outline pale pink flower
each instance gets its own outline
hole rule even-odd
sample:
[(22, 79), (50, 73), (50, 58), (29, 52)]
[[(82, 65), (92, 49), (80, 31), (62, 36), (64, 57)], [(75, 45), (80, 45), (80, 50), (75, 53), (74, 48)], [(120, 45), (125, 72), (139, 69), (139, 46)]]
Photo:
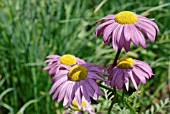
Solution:
[(94, 109), (90, 103), (84, 99), (84, 96), (82, 99), (82, 108), (81, 109), (79, 108), (78, 107), (76, 100), (73, 100), (72, 104), (71, 104), (69, 109), (65, 109), (65, 114), (82, 114), (82, 112), (88, 112), (90, 114), (96, 114)]
[(71, 65), (76, 64), (85, 64), (85, 61), (79, 58), (69, 54), (66, 54), (62, 56), (56, 55), (50, 55), (45, 58), (48, 58), (48, 60), (44, 61), (49, 64), (44, 68), (42, 69), (45, 70), (49, 70), (49, 75), (52, 76), (53, 76), (57, 73), (58, 73), (59, 70), (64, 68), (64, 69), (71, 66)]
[[(134, 13), (129, 11), (123, 11), (119, 13), (115, 15), (116, 14), (111, 14), (104, 17), (98, 20), (96, 23), (101, 22), (101, 24), (95, 29), (95, 33), (99, 38), (102, 33), (103, 37), (103, 40), (105, 44), (110, 45), (111, 41), (112, 43), (113, 49), (116, 50), (123, 48), (127, 51), (129, 51), (130, 47), (130, 42), (132, 41), (135, 46), (139, 45), (139, 44), (144, 48), (146, 48), (146, 44), (145, 37), (147, 36), (152, 43), (155, 39), (156, 35), (156, 31), (160, 32), (159, 31), (157, 24), (153, 21), (155, 19), (149, 19), (145, 17)], [(112, 38), (112, 41), (109, 40)]]
[(131, 58), (124, 58), (120, 59), (115, 67), (110, 69), (109, 71), (109, 75), (110, 85), (112, 87), (118, 87), (116, 88), (120, 91), (125, 84), (125, 86), (128, 91), (129, 87), (129, 80), (131, 80), (136, 90), (138, 90), (138, 86), (140, 83), (141, 81), (144, 85), (146, 83), (146, 79), (148, 79), (152, 77), (153, 73), (151, 67), (146, 63), (138, 60), (134, 60)]
[(83, 96), (84, 98), (84, 99), (90, 103), (91, 102), (90, 97), (96, 100), (97, 100), (99, 95), (104, 93), (100, 90), (100, 89), (96, 82), (96, 80), (100, 80), (106, 82), (106, 80), (97, 75), (104, 75), (105, 73), (101, 67), (97, 67), (97, 66), (90, 63), (85, 63), (87, 64), (77, 65), (73, 65), (73, 66), (66, 69), (60, 70), (59, 71), (53, 78), (53, 82), (54, 82), (51, 88), (50, 93), (54, 93), (53, 97), (51, 98), (56, 99), (57, 99), (57, 102), (59, 102), (63, 99), (64, 100), (63, 103), (64, 106), (70, 106), (74, 99), (77, 103), (79, 108), (83, 107), (82, 106), (81, 104)]

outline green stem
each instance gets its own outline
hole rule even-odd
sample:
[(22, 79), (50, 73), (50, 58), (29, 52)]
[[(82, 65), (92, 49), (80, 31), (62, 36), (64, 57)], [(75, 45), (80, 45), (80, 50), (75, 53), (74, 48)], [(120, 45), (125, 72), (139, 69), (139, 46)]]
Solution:
[(136, 112), (134, 108), (132, 107), (131, 106), (125, 99), (125, 103), (133, 114), (136, 114)]
[[(98, 83), (99, 86), (107, 90), (114, 91), (114, 90), (106, 86), (101, 84), (102, 83)], [(121, 96), (121, 94), (119, 93), (116, 94), (119, 96)]]
[(119, 49), (116, 54), (114, 61), (112, 65), (112, 68), (116, 66), (117, 65), (117, 61), (121, 51), (121, 49)]
[(106, 86), (101, 84), (102, 83), (98, 83), (99, 86), (107, 90), (114, 91), (112, 89)]
[(108, 110), (108, 114), (110, 114), (113, 106), (117, 99), (117, 93), (116, 88), (112, 88), (114, 89), (112, 90), (114, 94), (114, 98), (113, 98), (110, 106)]
[[(117, 94), (114, 94), (115, 96), (114, 96), (114, 99), (112, 101), (111, 105), (110, 106), (108, 111), (108, 114), (110, 114), (111, 113), (111, 109), (112, 109), (114, 103), (117, 97), (121, 97), (125, 105), (129, 108), (130, 111), (134, 114), (137, 112), (134, 109), (133, 107), (131, 107), (131, 105), (127, 102), (127, 100), (124, 99), (124, 93), (125, 93), (125, 89), (124, 92), (122, 93), (122, 95), (120, 93), (116, 91), (116, 88), (112, 89), (104, 85), (103, 85), (101, 83), (99, 83), (100, 88), (101, 87), (108, 90), (112, 91)], [(123, 97), (122, 97), (123, 96)]]
[(109, 108), (108, 113), (109, 114), (111, 113), (111, 110), (113, 106), (114, 102), (113, 103), (114, 99), (113, 99)]
[(121, 98), (121, 100), (123, 104), (124, 107), (124, 97), (126, 89), (125, 87), (124, 87)]
[[(114, 97), (109, 108), (108, 113), (109, 114), (110, 114), (114, 103), (115, 102), (117, 97), (117, 92), (115, 87), (113, 93), (114, 93)], [(110, 68), (112, 68), (116, 66), (117, 65), (117, 61), (119, 56), (121, 52), (121, 49), (119, 49), (116, 54), (114, 61)]]

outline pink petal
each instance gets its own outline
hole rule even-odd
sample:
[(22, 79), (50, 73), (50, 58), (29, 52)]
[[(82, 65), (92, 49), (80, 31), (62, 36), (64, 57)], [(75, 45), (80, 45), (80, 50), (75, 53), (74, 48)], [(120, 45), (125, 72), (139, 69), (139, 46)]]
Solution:
[(112, 20), (105, 22), (101, 24), (95, 29), (94, 33), (99, 37), (102, 32), (103, 34), (103, 31), (107, 25), (114, 23), (114, 21)]
[(44, 70), (48, 70), (55, 66), (55, 64), (51, 64), (49, 65), (42, 69)]
[(149, 19), (145, 17), (140, 17), (139, 20), (146, 22), (149, 24), (151, 24), (157, 31), (158, 33), (159, 31), (159, 29), (156, 23), (152, 21), (154, 20), (153, 19)]
[(85, 86), (86, 84), (86, 90), (88, 90), (88, 95), (92, 97), (93, 99), (97, 100), (98, 96), (97, 98), (97, 95), (90, 85), (88, 83), (85, 79), (84, 82)]
[(57, 55), (56, 55), (50, 55), (45, 58), (50, 58), (57, 59), (61, 57)]
[(129, 88), (129, 77), (127, 73), (125, 71), (124, 74), (125, 86), (128, 92)]
[(59, 61), (59, 59), (49, 59), (43, 62), (47, 63), (51, 63)]
[(128, 52), (130, 49), (130, 41), (128, 41), (124, 43), (124, 47), (126, 52)]
[(129, 25), (129, 31), (131, 34), (131, 39), (135, 46), (136, 46), (140, 43), (139, 42), (137, 38), (136, 32), (134, 30), (133, 25)]
[(147, 28), (151, 29), (149, 30), (153, 32), (150, 33), (148, 32), (151, 36), (156, 37), (156, 31), (154, 27), (146, 22), (139, 22), (141, 23), (146, 26), (147, 26)]
[(59, 93), (58, 97), (57, 102), (59, 102), (64, 98), (67, 91), (66, 91), (69, 84), (68, 82), (67, 82), (63, 84), (60, 92)]
[(121, 25), (118, 32), (117, 37), (118, 48), (121, 49), (123, 46), (125, 40), (124, 39), (123, 30), (124, 32), (124, 25)]
[(98, 85), (97, 85), (95, 81), (89, 78), (87, 78), (87, 82), (88, 82), (90, 86), (91, 84), (91, 86), (95, 91), (96, 92), (99, 94), (105, 95), (104, 94), (100, 89)]
[(90, 98), (88, 94), (88, 90), (86, 90), (86, 83), (85, 85), (84, 81), (81, 81), (82, 86), (81, 84), (81, 90), (85, 99), (90, 103), (91, 103), (91, 102)]
[(108, 83), (109, 82), (104, 79), (100, 77), (96, 74), (92, 72), (88, 72), (88, 77), (95, 80), (100, 80), (106, 82), (104, 83)]
[[(64, 98), (63, 106), (65, 106), (70, 102), (68, 101), (72, 102), (71, 96), (72, 90), (74, 85), (73, 82), (70, 82), (70, 83), (67, 88), (65, 97)], [(69, 105), (68, 104), (68, 106), (69, 106)]]
[(134, 67), (132, 71), (140, 80), (144, 85), (146, 82), (146, 80), (144, 76), (142, 74), (144, 73), (142, 73), (137, 69)]
[(139, 85), (141, 81), (140, 80), (136, 75), (136, 73), (135, 75), (133, 71), (132, 74), (134, 78), (137, 85), (138, 86)]
[(137, 66), (134, 66), (136, 73), (137, 71), (139, 75), (142, 76), (146, 77), (148, 80), (149, 78), (148, 72), (147, 74), (144, 70)]
[(117, 50), (118, 48), (117, 38), (117, 34), (121, 25), (119, 23), (117, 27), (113, 32), (112, 35), (112, 45), (114, 50)]
[(103, 73), (102, 69), (103, 70), (102, 68), (94, 67), (90, 67), (88, 71), (98, 73), (102, 74)]
[(141, 70), (142, 68), (144, 72), (145, 71), (148, 75), (153, 75), (152, 69), (151, 68), (147, 63), (137, 60), (135, 60), (135, 66), (138, 66)]
[(123, 75), (124, 74), (122, 70), (120, 70), (121, 72), (117, 74), (117, 76), (115, 80), (115, 83), (118, 90), (119, 92), (121, 90), (124, 84), (124, 80)]
[(146, 48), (146, 42), (144, 37), (142, 33), (141, 35), (141, 32), (137, 29), (139, 28), (137, 28), (133, 25), (130, 26), (133, 28), (136, 38), (138, 38), (138, 40), (142, 47)]
[(110, 36), (113, 31), (114, 31), (117, 26), (117, 25), (118, 24), (114, 23), (109, 25), (104, 29), (103, 34), (103, 38), (104, 42), (106, 42), (107, 45), (110, 41)]
[(143, 29), (142, 30), (147, 36), (152, 43), (155, 39), (155, 35), (156, 35), (155, 29), (149, 27), (143, 24), (141, 23), (143, 22), (137, 22), (139, 23), (135, 23), (135, 27), (136, 25), (139, 29)]
[(151, 78), (151, 77), (153, 74), (153, 72), (151, 70), (147, 69), (148, 68), (141, 65), (135, 65), (135, 67), (136, 67), (143, 71), (144, 72)]
[(49, 75), (51, 76), (54, 76), (58, 71), (58, 66), (56, 66), (52, 67), (49, 71)]
[(140, 32), (137, 28), (136, 31), (138, 33), (139, 37), (139, 42), (143, 48), (146, 48), (146, 41), (144, 36), (141, 32), (141, 30)]
[(81, 89), (78, 81), (77, 83), (77, 90), (75, 92), (75, 99), (78, 105), (78, 108), (81, 108), (82, 107), (81, 103), (82, 105), (82, 98)]
[(61, 78), (59, 77), (65, 77), (63, 76), (67, 75), (68, 71), (66, 70), (61, 70), (56, 74), (54, 75), (53, 80), (55, 82)]
[(116, 15), (111, 14), (109, 15), (108, 15), (96, 21), (96, 25), (99, 21), (106, 20), (113, 20), (115, 16)]
[(130, 25), (125, 24), (124, 27), (124, 36), (126, 41), (130, 41), (131, 33), (130, 35), (131, 32), (129, 26)]
[(51, 94), (52, 93), (56, 90), (57, 86), (58, 87), (67, 80), (67, 77), (65, 76), (60, 77), (62, 78), (58, 77), (61, 78), (53, 84), (51, 88), (49, 93)]
[(128, 74), (136, 90), (138, 90), (138, 87), (136, 82), (132, 74), (132, 71), (129, 71)]
[(124, 72), (120, 72), (122, 71), (118, 68), (117, 68), (116, 72), (112, 73), (111, 83), (111, 87), (114, 87), (116, 84), (116, 79), (118, 74), (122, 73)]
[(86, 62), (85, 61), (81, 59), (76, 57), (77, 63), (80, 64), (85, 64)]
[(53, 100), (57, 98), (59, 94), (59, 93), (61, 90), (63, 86), (66, 82), (62, 83), (55, 91), (54, 95), (52, 97)]

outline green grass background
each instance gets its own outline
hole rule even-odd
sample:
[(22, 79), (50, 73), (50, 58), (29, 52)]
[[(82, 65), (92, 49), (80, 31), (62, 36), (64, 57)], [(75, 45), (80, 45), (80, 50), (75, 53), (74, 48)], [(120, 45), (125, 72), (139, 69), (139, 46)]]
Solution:
[[(116, 52), (110, 47), (104, 45), (103, 41), (95, 36), (93, 32), (95, 28), (94, 24), (96, 20), (111, 13), (117, 13), (124, 10), (134, 11), (138, 14), (143, 14), (150, 18), (154, 18), (160, 29), (160, 32), (157, 36), (155, 42), (151, 43), (147, 39), (147, 48), (145, 49), (131, 45), (131, 51), (126, 54), (124, 50), (121, 54), (121, 56), (132, 56), (132, 57), (146, 62), (151, 65), (155, 74), (153, 78), (147, 81), (147, 84), (143, 86), (141, 85), (139, 89), (141, 93), (138, 99), (141, 103), (138, 109), (138, 112), (142, 112), (149, 108), (153, 104), (166, 97), (170, 97), (169, 95), (170, 91), (168, 86), (170, 79), (170, 2), (167, 0), (104, 0), (102, 3), (102, 0), (0, 0), (0, 114), (12, 113), (11, 114), (17, 113), (20, 114), (57, 114), (62, 113), (63, 108), (61, 104), (56, 104), (56, 101), (52, 101), (52, 99), (48, 92), (52, 84), (47, 71), (42, 71), (42, 69), (45, 65), (43, 62), (48, 54), (55, 54), (62, 55), (68, 52), (95, 64), (101, 65), (105, 66), (113, 62), (113, 59)], [(133, 89), (127, 93), (130, 94), (134, 91)]]

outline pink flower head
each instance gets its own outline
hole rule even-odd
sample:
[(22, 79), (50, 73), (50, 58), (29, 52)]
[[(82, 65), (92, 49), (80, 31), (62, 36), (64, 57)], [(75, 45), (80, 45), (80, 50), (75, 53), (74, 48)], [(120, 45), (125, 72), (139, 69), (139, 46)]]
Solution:
[(44, 61), (48, 63), (48, 64), (49, 65), (42, 69), (45, 70), (49, 70), (49, 74), (50, 76), (54, 76), (60, 69), (69, 67), (74, 64), (85, 64), (85, 61), (81, 59), (69, 54), (66, 54), (62, 56), (56, 55), (51, 55), (47, 56), (48, 60)]
[(141, 81), (144, 85), (146, 82), (146, 78), (148, 79), (152, 77), (153, 73), (151, 67), (146, 63), (138, 60), (134, 60), (131, 58), (123, 58), (118, 61), (117, 66), (113, 67), (115, 68), (110, 69), (109, 74), (109, 78), (111, 87), (118, 87), (116, 88), (120, 91), (125, 83), (125, 86), (128, 92), (129, 86), (129, 79), (131, 80), (136, 90), (138, 90), (138, 86), (140, 83)]
[(83, 107), (82, 106), (81, 104), (83, 96), (84, 98), (84, 99), (90, 103), (91, 102), (90, 97), (96, 100), (97, 100), (99, 95), (104, 93), (100, 90), (100, 89), (96, 82), (96, 80), (98, 80), (107, 81), (102, 78), (98, 76), (98, 74), (103, 75), (106, 73), (101, 71), (103, 71), (104, 70), (99, 67), (96, 67), (96, 66), (90, 63), (85, 63), (87, 64), (78, 65), (74, 65), (71, 67), (67, 69), (60, 70), (59, 73), (54, 76), (53, 79), (54, 82), (51, 88), (50, 93), (54, 93), (53, 97), (51, 98), (56, 99), (57, 99), (57, 102), (59, 102), (63, 99), (64, 99), (63, 104), (65, 106), (70, 106), (70, 105), (74, 99), (77, 103), (79, 108)]
[(134, 13), (129, 11), (123, 11), (115, 15), (111, 14), (112, 15), (108, 15), (100, 19), (95, 23), (102, 22), (95, 30), (95, 33), (99, 38), (102, 33), (103, 35), (103, 40), (105, 44), (109, 45), (110, 43), (110, 39), (112, 36), (112, 45), (114, 50), (117, 50), (123, 48), (123, 46), (127, 53), (128, 50), (129, 52), (130, 46), (130, 42), (132, 41), (136, 47), (139, 43), (143, 48), (146, 48), (146, 44), (145, 37), (146, 35), (152, 43), (155, 39), (156, 35), (156, 31), (160, 32), (159, 31), (157, 24), (154, 22), (153, 23), (153, 19), (149, 19), (145, 17)]
[(84, 99), (84, 96), (82, 99), (82, 107), (80, 110), (78, 107), (76, 100), (73, 100), (72, 105), (71, 103), (70, 108), (73, 110), (69, 111), (68, 109), (66, 110), (64, 111), (66, 111), (65, 114), (82, 114), (82, 112), (80, 111), (87, 112), (90, 114), (96, 114), (94, 109), (90, 103)]

